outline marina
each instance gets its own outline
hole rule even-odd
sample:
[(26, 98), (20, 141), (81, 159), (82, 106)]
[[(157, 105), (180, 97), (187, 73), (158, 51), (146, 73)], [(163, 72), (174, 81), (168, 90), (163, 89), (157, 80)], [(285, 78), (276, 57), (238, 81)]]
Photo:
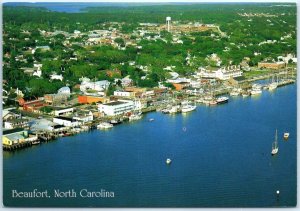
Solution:
[[(196, 111), (187, 114), (165, 115), (160, 112), (151, 112), (144, 114), (144, 118), (138, 121), (121, 123), (109, 131), (92, 130), (72, 136), (58, 138), (52, 142), (44, 142), (37, 147), (12, 152), (4, 152), (4, 196), (8, 198), (7, 205), (22, 206), (25, 202), (21, 199), (11, 198), (11, 190), (16, 188), (26, 190), (35, 185), (35, 178), (39, 178), (40, 189), (53, 189), (51, 180), (55, 180), (57, 186), (66, 189), (71, 186), (78, 190), (83, 188), (96, 189), (101, 187), (115, 192), (116, 197), (108, 200), (78, 199), (71, 198), (60, 200), (26, 199), (26, 203), (34, 206), (42, 202), (43, 206), (63, 206), (67, 204), (87, 206), (93, 201), (95, 206), (99, 205), (109, 207), (121, 206), (140, 207), (146, 206), (149, 198), (155, 207), (181, 207), (208, 206), (212, 204), (217, 207), (245, 206), (250, 207), (283, 206), (294, 206), (296, 202), (296, 108), (295, 100), (296, 94), (296, 84), (279, 88), (272, 92), (264, 90), (260, 96), (245, 98), (241, 97), (229, 98), (229, 102), (221, 106), (212, 107), (204, 105), (198, 105)], [(274, 141), (274, 134), (277, 127), (279, 135), (289, 131), (289, 139), (285, 142), (282, 134), (278, 136), (278, 145), (281, 151), (275, 156), (271, 156), (271, 146)], [(166, 166), (166, 158), (172, 159), (171, 165)], [(278, 201), (276, 195), (276, 190), (280, 190), (280, 200)], [(155, 119), (150, 125), (149, 119)], [(51, 178), (43, 175), (51, 175)], [(36, 157), (40, 158), (37, 163)]]
[[(114, 117), (104, 117), (96, 119), (92, 122), (80, 126), (72, 127), (67, 127), (59, 126), (52, 132), (38, 131), (33, 133), (34, 139), (28, 141), (28, 143), (18, 143), (7, 146), (8, 145), (3, 145), (3, 150), (8, 151), (12, 151), (26, 148), (34, 145), (38, 145), (43, 142), (53, 141), (60, 137), (70, 136), (75, 135), (79, 133), (91, 130), (96, 128), (102, 130), (109, 129), (116, 125), (129, 121), (130, 122), (140, 120), (146, 112), (160, 111), (165, 114), (189, 113), (190, 112), (196, 110), (197, 106), (196, 107), (195, 103), (199, 103), (210, 106), (215, 106), (221, 104), (228, 103), (229, 99), (228, 97), (224, 96), (224, 94), (228, 94), (234, 99), (239, 96), (246, 97), (250, 95), (253, 96), (261, 95), (263, 91), (274, 91), (275, 87), (270, 89), (270, 86), (273, 87), (275, 82), (266, 85), (262, 85), (258, 83), (253, 83), (251, 91), (244, 90), (240, 88), (235, 88), (230, 91), (226, 89), (222, 91), (216, 92), (212, 95), (188, 96), (187, 94), (185, 101), (181, 101), (172, 99), (172, 104), (163, 105), (150, 106), (138, 112), (130, 113), (126, 115), (118, 115)], [(283, 80), (276, 83), (276, 88), (295, 83), (295, 81), (290, 79), (291, 80)], [(268, 89), (262, 90), (262, 87), (268, 87)]]

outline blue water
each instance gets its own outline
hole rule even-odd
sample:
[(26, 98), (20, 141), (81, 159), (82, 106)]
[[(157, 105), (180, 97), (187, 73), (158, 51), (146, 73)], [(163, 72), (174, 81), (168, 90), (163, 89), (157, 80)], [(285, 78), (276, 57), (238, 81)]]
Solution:
[[(119, 125), (108, 131), (100, 131), (96, 130), (71, 137), (63, 138), (56, 141), (13, 153), (4, 152), (4, 204), (8, 206), (62, 206), (127, 207), (263, 207), (296, 206), (296, 85), (290, 85), (276, 89), (273, 93), (264, 90), (262, 96), (244, 98), (240, 97), (230, 98), (230, 103), (214, 107), (198, 106), (196, 111), (186, 115), (165, 115), (157, 112), (149, 113), (140, 121)], [(106, 190), (115, 192), (115, 198), (78, 198), (17, 199), (11, 197), (11, 190), (16, 189), (20, 191), (31, 191), (35, 188), (51, 192), (55, 189), (67, 190), (72, 188), (78, 191), (85, 188), (94, 191)], [(277, 127), (279, 136), (279, 152), (275, 157), (271, 157), (271, 148)], [(290, 138), (285, 142), (282, 137), (285, 131), (290, 132)], [(172, 163), (169, 167), (165, 163), (166, 158), (172, 158)], [(276, 197), (276, 190), (280, 190), (280, 196)], [(149, 122), (148, 118), (155, 118), (154, 122)]]

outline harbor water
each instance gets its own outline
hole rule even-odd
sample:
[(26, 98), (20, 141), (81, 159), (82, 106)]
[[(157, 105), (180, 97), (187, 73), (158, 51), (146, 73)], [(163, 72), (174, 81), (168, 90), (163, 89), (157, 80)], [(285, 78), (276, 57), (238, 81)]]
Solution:
[[(278, 88), (272, 92), (264, 90), (260, 96), (254, 97), (230, 97), (229, 103), (212, 107), (199, 105), (195, 111), (187, 114), (166, 115), (159, 112), (147, 113), (141, 120), (125, 123), (106, 131), (95, 130), (70, 137), (64, 137), (52, 142), (14, 152), (4, 152), (3, 163), (3, 169), (4, 205), (9, 206), (23, 206), (96, 207), (273, 207), (296, 206), (296, 155), (297, 151), (296, 136), (296, 84)], [(28, 198), (12, 197), (12, 191), (25, 192), (33, 191), (35, 189), (41, 191), (48, 190), (50, 198)], [(103, 190), (115, 193), (113, 197), (80, 197), (79, 192), (83, 189), (90, 191), (99, 191)], [(53, 197), (54, 190), (66, 191), (74, 189), (78, 197)], [(271, 157), (272, 143), (274, 141), (276, 128), (278, 132), (279, 153)], [(289, 132), (290, 136), (288, 140), (283, 139), (283, 132)], [(168, 157), (172, 160), (170, 165), (165, 164)], [(281, 194), (275, 194), (278, 189)], [(148, 121), (151, 117), (155, 121)]]

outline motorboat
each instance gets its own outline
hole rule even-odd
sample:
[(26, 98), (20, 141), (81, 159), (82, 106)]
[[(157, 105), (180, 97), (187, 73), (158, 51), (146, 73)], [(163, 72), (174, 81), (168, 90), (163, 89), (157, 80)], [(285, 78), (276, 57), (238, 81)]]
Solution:
[(111, 124), (107, 122), (103, 122), (97, 125), (97, 129), (109, 129), (113, 127), (113, 124)]

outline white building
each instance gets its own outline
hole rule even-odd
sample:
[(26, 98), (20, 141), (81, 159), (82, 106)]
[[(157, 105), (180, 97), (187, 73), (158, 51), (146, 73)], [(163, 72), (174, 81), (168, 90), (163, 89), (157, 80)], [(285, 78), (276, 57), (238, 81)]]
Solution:
[(59, 116), (61, 117), (55, 117), (53, 118), (53, 122), (59, 124), (59, 125), (63, 125), (69, 127), (73, 127), (78, 126), (80, 125), (80, 121), (79, 123), (76, 119), (69, 118), (67, 117), (63, 117)]
[(236, 68), (229, 69), (231, 68), (226, 69), (224, 68), (220, 68), (216, 73), (216, 78), (220, 79), (221, 80), (230, 80), (228, 79), (242, 76), (242, 71), (238, 68), (234, 67)]
[(110, 82), (106, 80), (102, 80), (102, 81), (93, 82), (83, 81), (80, 86), (80, 90), (83, 92), (87, 92), (85, 91), (89, 90), (104, 91), (105, 90), (109, 87), (110, 83)]
[(187, 78), (177, 78), (175, 79), (168, 79), (167, 82), (170, 83), (189, 83), (191, 80)]
[(93, 121), (94, 117), (93, 119), (93, 115), (91, 111), (90, 110), (87, 114), (83, 114), (73, 117), (74, 120), (79, 120), (77, 121), (82, 122), (84, 123)]
[(99, 104), (98, 107), (99, 112), (104, 113), (104, 114), (109, 116), (113, 116), (126, 113), (134, 110), (135, 109), (135, 105), (133, 101), (128, 101), (122, 100), (124, 101), (117, 101), (104, 104)]
[(242, 71), (239, 69), (241, 68), (236, 66), (233, 66), (225, 68), (224, 67), (216, 69), (212, 69), (210, 70), (203, 68), (199, 68), (200, 71), (196, 74), (199, 76), (203, 78), (214, 78), (222, 80), (228, 80), (231, 78), (233, 78), (242, 76)]
[(63, 76), (60, 74), (61, 75), (53, 74), (50, 76), (51, 81), (52, 80), (58, 80), (62, 81), (63, 80)]
[(284, 56), (280, 56), (276, 57), (279, 59), (277, 60), (281, 60), (285, 62), (286, 63), (287, 63), (291, 60), (293, 63), (297, 63), (297, 57), (296, 56), (291, 54), (287, 54), (284, 58)]
[(125, 97), (134, 97), (135, 93), (130, 91), (114, 91), (114, 96)]
[(54, 115), (57, 116), (69, 114), (73, 113), (74, 109), (72, 108), (66, 108), (64, 109), (54, 110)]

